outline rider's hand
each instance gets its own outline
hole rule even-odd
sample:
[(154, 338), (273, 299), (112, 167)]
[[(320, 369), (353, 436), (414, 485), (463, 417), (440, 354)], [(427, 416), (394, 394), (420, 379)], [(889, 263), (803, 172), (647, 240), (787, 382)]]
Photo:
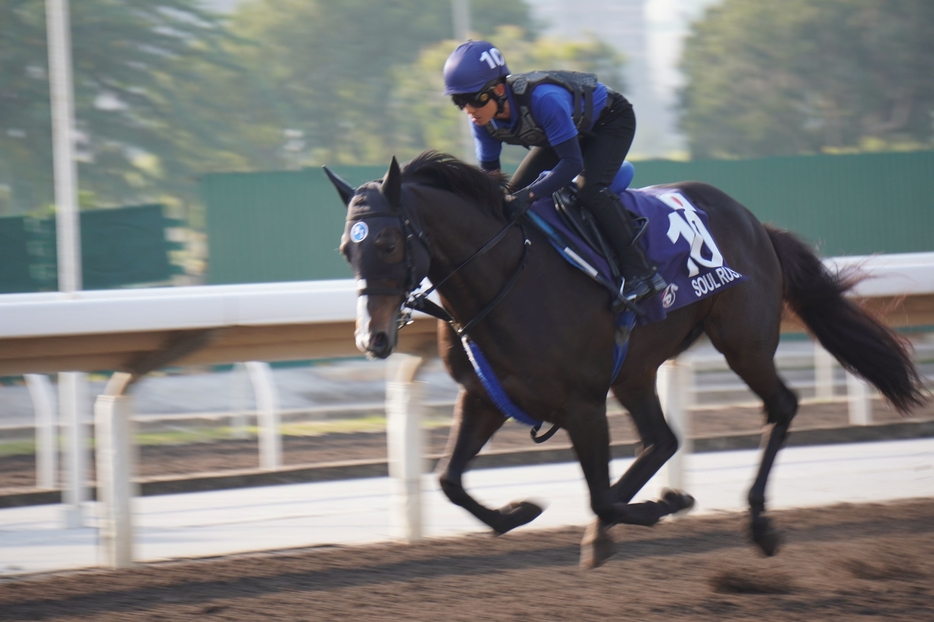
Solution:
[(506, 196), (506, 210), (510, 217), (515, 217), (527, 211), (532, 202), (534, 197), (528, 187), (516, 191), (516, 192)]

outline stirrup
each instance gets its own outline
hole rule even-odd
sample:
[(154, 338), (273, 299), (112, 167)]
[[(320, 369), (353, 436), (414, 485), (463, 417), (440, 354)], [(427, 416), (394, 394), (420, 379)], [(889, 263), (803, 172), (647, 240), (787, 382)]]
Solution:
[(637, 300), (626, 296), (624, 292), (628, 280), (621, 276), (621, 281), (619, 291), (611, 306), (611, 308), (614, 314), (622, 313), (628, 310), (636, 314), (637, 317), (645, 317), (646, 311), (638, 304)]
[[(633, 216), (632, 219), (633, 224), (637, 226), (638, 228), (632, 238), (631, 245), (636, 245), (641, 237), (647, 232), (650, 220), (647, 216)], [(628, 217), (628, 214), (624, 214), (624, 217)]]
[[(634, 280), (634, 287), (623, 296), (628, 300), (636, 302), (648, 299), (660, 293), (666, 289), (668, 285), (662, 276), (656, 270), (652, 275)], [(624, 287), (628, 283), (624, 280)]]

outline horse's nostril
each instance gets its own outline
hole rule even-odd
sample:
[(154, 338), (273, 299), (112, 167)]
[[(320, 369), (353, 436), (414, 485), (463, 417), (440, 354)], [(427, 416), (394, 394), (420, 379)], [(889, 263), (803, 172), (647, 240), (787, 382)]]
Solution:
[(389, 355), (389, 339), (385, 332), (380, 332), (373, 336), (370, 346), (370, 351), (375, 355), (384, 358)]

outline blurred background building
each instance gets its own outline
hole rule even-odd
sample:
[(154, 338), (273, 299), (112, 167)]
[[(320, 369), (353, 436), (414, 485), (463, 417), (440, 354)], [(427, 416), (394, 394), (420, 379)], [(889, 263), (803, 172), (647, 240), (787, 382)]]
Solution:
[[(705, 8), (723, 0), (527, 0), (533, 18), (541, 25), (543, 33), (569, 40), (578, 40), (595, 35), (623, 54), (627, 60), (625, 71), (627, 95), (638, 112), (639, 129), (633, 148), (634, 155), (641, 157), (669, 157), (684, 152), (685, 142), (678, 128), (676, 112), (677, 90), (684, 82), (678, 66), (684, 38), (688, 34), (691, 21), (700, 17)], [(208, 6), (225, 13), (231, 13), (246, 0), (204, 0)]]
[(684, 82), (678, 66), (684, 38), (688, 34), (691, 21), (699, 17), (705, 8), (722, 0), (621, 0), (610, 2), (603, 0), (529, 0), (534, 15), (543, 22), (545, 32), (574, 40), (592, 34), (607, 42), (626, 56), (625, 76), (628, 87), (626, 94), (637, 112), (638, 130), (632, 150), (635, 157), (669, 157), (685, 152), (685, 142), (678, 127), (676, 114), (677, 90)]

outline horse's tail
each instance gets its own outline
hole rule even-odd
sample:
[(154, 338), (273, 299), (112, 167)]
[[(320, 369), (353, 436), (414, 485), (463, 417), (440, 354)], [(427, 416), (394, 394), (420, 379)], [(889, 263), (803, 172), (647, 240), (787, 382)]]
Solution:
[(924, 403), (926, 396), (920, 376), (910, 357), (911, 346), (907, 339), (899, 335), (844, 295), (850, 289), (866, 276), (852, 271), (833, 273), (826, 268), (814, 252), (792, 233), (772, 227), (765, 227), (778, 256), (782, 271), (785, 301), (824, 347), (849, 371), (864, 378), (876, 387), (901, 413)]

